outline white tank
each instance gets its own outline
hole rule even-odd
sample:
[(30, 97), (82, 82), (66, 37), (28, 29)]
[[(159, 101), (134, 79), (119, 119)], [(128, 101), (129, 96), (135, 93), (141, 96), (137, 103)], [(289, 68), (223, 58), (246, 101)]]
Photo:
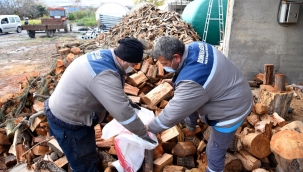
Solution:
[(129, 10), (124, 6), (118, 3), (112, 2), (106, 2), (108, 3), (104, 3), (97, 9), (96, 14), (96, 20), (97, 20), (100, 27), (102, 29), (106, 31), (107, 30), (111, 27), (117, 23), (121, 21), (122, 17), (128, 14)]

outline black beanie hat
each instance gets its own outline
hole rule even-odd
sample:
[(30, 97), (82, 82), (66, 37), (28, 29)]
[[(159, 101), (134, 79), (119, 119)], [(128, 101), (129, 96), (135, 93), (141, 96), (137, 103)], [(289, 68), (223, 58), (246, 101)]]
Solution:
[(121, 39), (117, 42), (121, 44), (116, 48), (114, 49), (114, 53), (121, 59), (127, 62), (133, 63), (137, 63), (141, 62), (143, 55), (143, 47), (142, 43), (138, 40), (134, 38), (132, 38), (126, 37), (125, 39)]

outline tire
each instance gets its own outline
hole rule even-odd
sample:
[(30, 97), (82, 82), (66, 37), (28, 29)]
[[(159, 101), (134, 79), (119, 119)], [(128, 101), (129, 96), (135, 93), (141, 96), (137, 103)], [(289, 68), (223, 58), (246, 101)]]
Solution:
[(23, 32), (22, 31), (22, 29), (19, 25), (19, 28), (18, 26), (16, 32), (19, 33)]
[(67, 33), (68, 33), (70, 29), (69, 24), (69, 20), (65, 20), (63, 24), (64, 26), (64, 32)]
[(47, 30), (46, 32), (48, 37), (50, 38), (53, 37), (54, 33), (54, 31), (52, 30)]
[(35, 38), (35, 31), (29, 30), (28, 29), (28, 34), (30, 38)]

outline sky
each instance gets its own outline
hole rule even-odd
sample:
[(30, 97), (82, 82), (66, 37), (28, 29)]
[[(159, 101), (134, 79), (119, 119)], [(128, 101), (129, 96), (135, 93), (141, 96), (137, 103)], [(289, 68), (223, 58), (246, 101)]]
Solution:
[[(97, 6), (101, 4), (103, 2), (115, 2), (119, 3), (123, 5), (133, 5), (134, 0), (81, 0), (81, 6)], [(40, 0), (40, 2), (48, 6), (53, 6), (53, 7), (69, 5), (74, 5), (74, 0)]]

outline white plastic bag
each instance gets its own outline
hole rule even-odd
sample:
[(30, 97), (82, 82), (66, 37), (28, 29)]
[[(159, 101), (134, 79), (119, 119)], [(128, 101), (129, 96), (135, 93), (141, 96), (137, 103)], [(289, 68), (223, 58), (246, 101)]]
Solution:
[[(118, 160), (111, 164), (114, 165), (119, 172), (123, 172), (124, 171), (129, 172), (133, 172), (138, 170), (141, 166), (144, 159), (144, 155), (145, 149), (151, 150), (155, 148), (158, 144), (158, 142), (156, 136), (150, 132), (148, 133), (150, 137), (157, 142), (156, 144), (153, 144), (140, 138), (126, 129), (119, 123), (114, 119), (106, 125), (102, 130), (102, 138), (106, 140), (116, 135), (114, 142)], [(136, 113), (146, 126), (154, 117), (154, 113), (147, 109), (141, 107), (141, 110), (135, 109)]]

